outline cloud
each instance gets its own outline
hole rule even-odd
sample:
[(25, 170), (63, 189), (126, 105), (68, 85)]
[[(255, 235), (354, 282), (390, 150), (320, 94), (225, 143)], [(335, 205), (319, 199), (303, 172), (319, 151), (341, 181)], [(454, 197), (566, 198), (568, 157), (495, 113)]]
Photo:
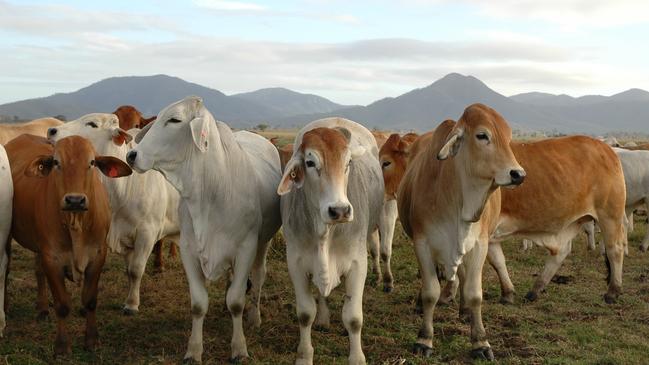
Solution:
[(264, 11), (268, 9), (267, 7), (253, 3), (247, 2), (232, 1), (214, 0), (194, 0), (193, 2), (196, 6), (212, 10), (223, 11), (250, 11), (255, 12)]

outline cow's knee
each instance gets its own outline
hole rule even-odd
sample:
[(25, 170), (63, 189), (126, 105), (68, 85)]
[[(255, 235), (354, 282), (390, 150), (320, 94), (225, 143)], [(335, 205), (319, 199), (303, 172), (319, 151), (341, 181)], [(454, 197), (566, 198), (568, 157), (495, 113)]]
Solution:
[(200, 318), (205, 316), (207, 309), (202, 303), (193, 303), (191, 307), (191, 311), (192, 317), (196, 318)]

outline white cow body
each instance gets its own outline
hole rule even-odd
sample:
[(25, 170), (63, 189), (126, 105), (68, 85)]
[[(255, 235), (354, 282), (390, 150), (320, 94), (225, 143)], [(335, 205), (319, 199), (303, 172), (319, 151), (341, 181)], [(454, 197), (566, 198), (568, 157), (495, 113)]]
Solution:
[(180, 251), (189, 284), (192, 308), (192, 331), (185, 359), (201, 360), (203, 349), (202, 328), (209, 301), (206, 284), (210, 280), (215, 280), (228, 269), (232, 269), (233, 277), (225, 300), (233, 319), (232, 360), (248, 356), (242, 321), (248, 275), (252, 272), (252, 306), (248, 312), (248, 318), (255, 326), (260, 324), (259, 298), (266, 271), (265, 260), (269, 241), (280, 226), (279, 199), (275, 192), (281, 173), (279, 156), (275, 147), (263, 137), (247, 132), (232, 133), (228, 126), (215, 120), (198, 97), (188, 97), (169, 106), (160, 112), (155, 122), (147, 126), (136, 139), (144, 138), (127, 156), (127, 160), (138, 172), (153, 169), (161, 172), (180, 194)]
[[(630, 234), (633, 230), (633, 213), (635, 209), (644, 207), (649, 208), (649, 151), (641, 150), (633, 151), (620, 148), (613, 148), (620, 160), (622, 166), (626, 188), (626, 204), (625, 209), (628, 221), (627, 230)], [(645, 252), (649, 247), (649, 230), (645, 235), (640, 248)]]
[(12, 223), (13, 195), (13, 183), (9, 161), (5, 149), (0, 144), (0, 336), (1, 338), (6, 325), (6, 321), (4, 309), (6, 285), (6, 276), (9, 260), (7, 252), (7, 245), (10, 245), (9, 237)]
[[(289, 177), (293, 168), (306, 169), (303, 186), (282, 192), (282, 186), (277, 190), (282, 194), (281, 205), (283, 228), (287, 246), (287, 259), (289, 271), (296, 293), (297, 311), (300, 327), (300, 339), (296, 364), (313, 364), (313, 348), (311, 344), (311, 327), (314, 322), (323, 326), (329, 326), (329, 312), (325, 299), (344, 277), (346, 292), (342, 318), (350, 338), (349, 364), (365, 364), (365, 358), (361, 348), (360, 334), (363, 320), (362, 305), (363, 288), (367, 272), (367, 241), (375, 240), (383, 201), (383, 182), (375, 139), (369, 131), (357, 123), (341, 118), (327, 118), (310, 123), (299, 132), (295, 141), (294, 155), (287, 165), (282, 183)], [(318, 188), (318, 179), (305, 163), (310, 154), (309, 150), (300, 151), (304, 134), (317, 128), (343, 128), (349, 132), (347, 151), (351, 151), (346, 188), (337, 198), (329, 201), (344, 201), (352, 206), (353, 218), (344, 223), (326, 221), (321, 214), (321, 209), (328, 196), (327, 190), (345, 189), (333, 183), (324, 183), (328, 186), (324, 190)], [(309, 288), (309, 277), (320, 293), (317, 304)], [(327, 178), (323, 172), (322, 181)]]
[[(180, 232), (178, 213), (179, 194), (158, 171), (151, 171), (141, 174), (134, 174), (121, 179), (114, 179), (101, 175), (100, 177), (108, 193), (112, 212), (110, 229), (106, 240), (110, 250), (123, 256), (126, 262), (129, 285), (129, 292), (124, 308), (124, 314), (134, 314), (139, 310), (140, 298), (140, 285), (147, 261), (155, 244), (159, 239), (177, 237)], [(89, 139), (97, 153), (114, 157), (124, 160), (128, 151), (135, 146), (135, 142), (128, 142), (132, 137), (119, 128), (118, 120), (115, 115), (95, 113), (87, 115), (58, 127), (49, 129), (48, 138), (53, 141), (72, 135), (78, 135)], [(136, 133), (140, 130), (134, 130), (130, 133)]]

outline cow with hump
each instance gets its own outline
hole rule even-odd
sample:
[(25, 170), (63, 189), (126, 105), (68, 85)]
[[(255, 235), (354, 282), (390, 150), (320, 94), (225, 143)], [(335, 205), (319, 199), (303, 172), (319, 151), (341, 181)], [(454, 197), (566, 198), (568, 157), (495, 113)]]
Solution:
[(527, 182), (517, 189), (502, 191), (502, 207), (497, 229), (493, 236), (489, 249), (489, 262), (496, 270), (500, 279), (503, 302), (513, 302), (514, 287), (508, 275), (500, 241), (515, 235), (526, 238), (547, 249), (549, 253), (543, 270), (526, 296), (527, 301), (535, 301), (553, 277), (571, 250), (571, 241), (581, 230), (585, 223), (596, 221), (602, 231), (605, 247), (605, 259), (608, 271), (608, 291), (603, 297), (608, 304), (614, 302), (621, 292), (623, 256), (626, 245), (625, 211), (626, 191), (623, 170), (620, 160), (611, 147), (593, 138), (582, 136), (573, 136), (530, 142), (512, 142), (512, 149), (516, 158), (528, 173)]
[[(113, 179), (100, 176), (107, 190), (112, 211), (111, 224), (107, 239), (110, 250), (123, 256), (126, 262), (126, 271), (129, 288), (129, 292), (123, 308), (123, 314), (131, 315), (138, 312), (140, 301), (140, 286), (147, 262), (156, 242), (165, 238), (176, 238), (180, 232), (178, 214), (179, 194), (157, 170), (140, 174), (134, 174), (123, 179)], [(98, 153), (123, 159), (135, 144), (131, 135), (119, 126), (117, 117), (113, 114), (94, 113), (83, 116), (78, 119), (48, 130), (48, 139), (53, 142), (72, 135), (78, 135), (88, 139)]]
[(510, 146), (512, 132), (505, 120), (494, 110), (481, 104), (475, 104), (466, 108), (458, 123), (448, 120), (439, 125), (410, 163), (398, 191), (397, 198), (400, 219), (406, 233), (413, 241), (422, 279), (423, 322), (414, 347), (415, 353), (427, 356), (432, 355), (433, 333), (433, 312), (440, 295), (438, 274), (452, 281), (457, 275), (462, 284), (462, 310), (469, 315), (471, 328), (470, 335), (473, 357), (493, 360), (493, 353), (487, 340), (481, 314), (482, 294), (482, 268), (487, 255), (489, 239), (496, 227), (500, 206), (501, 187), (513, 187), (522, 183), (526, 173), (516, 160)]
[(226, 302), (233, 321), (232, 352), (231, 361), (249, 357), (243, 330), (243, 316), (248, 278), (250, 274), (252, 302), (246, 314), (249, 322), (255, 326), (261, 325), (259, 299), (266, 272), (266, 255), (270, 240), (280, 227), (279, 198), (275, 191), (281, 177), (280, 159), (276, 149), (268, 140), (256, 134), (245, 131), (233, 133), (227, 125), (214, 119), (199, 97), (190, 96), (168, 106), (160, 112), (156, 121), (146, 126), (136, 137), (137, 146), (127, 154), (127, 161), (138, 173), (153, 169), (161, 172), (180, 194), (180, 249), (183, 265), (188, 279), (191, 298), (192, 330), (185, 359), (201, 362), (203, 348), (203, 324), (209, 301), (206, 284), (231, 270), (233, 274), (231, 283), (227, 291)]
[(99, 171), (112, 179), (131, 174), (131, 169), (122, 161), (114, 157), (97, 155), (90, 142), (78, 135), (62, 139), (53, 145), (44, 138), (31, 135), (21, 135), (7, 144), (6, 149), (11, 166), (14, 188), (12, 236), (19, 244), (36, 253), (38, 293), (37, 308), (42, 316), (48, 313), (48, 303), (45, 281), (49, 284), (54, 301), (54, 307), (58, 319), (57, 332), (54, 349), (56, 355), (69, 353), (71, 348), (65, 322), (71, 310), (70, 296), (65, 287), (65, 278), (81, 286), (81, 302), (86, 315), (85, 347), (92, 350), (97, 343), (98, 335), (95, 311), (97, 304), (98, 285), (107, 250), (106, 239), (110, 224), (111, 213), (107, 193), (99, 178)]
[[(383, 187), (376, 143), (371, 133), (361, 125), (346, 119), (338, 118), (328, 118), (311, 122), (296, 135), (294, 153), (287, 165), (277, 191), (282, 196), (281, 207), (289, 273), (295, 289), (297, 317), (299, 321), (300, 335), (296, 364), (312, 364), (314, 351), (311, 341), (311, 328), (313, 324), (327, 327), (330, 322), (326, 299), (334, 288), (340, 284), (341, 277), (345, 278), (345, 296), (342, 315), (342, 320), (349, 336), (350, 345), (349, 364), (365, 364), (365, 358), (361, 346), (361, 330), (363, 322), (362, 303), (364, 284), (367, 272), (367, 241), (378, 239), (377, 227), (383, 199)], [(317, 303), (309, 287), (309, 277), (318, 290)]]

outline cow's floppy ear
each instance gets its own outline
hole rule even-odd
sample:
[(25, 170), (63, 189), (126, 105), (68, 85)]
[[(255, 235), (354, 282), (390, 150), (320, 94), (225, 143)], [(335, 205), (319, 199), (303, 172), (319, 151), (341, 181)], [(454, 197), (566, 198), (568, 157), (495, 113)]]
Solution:
[(292, 190), (301, 188), (303, 184), (304, 180), (304, 171), (302, 157), (301, 155), (294, 155), (285, 166), (284, 173), (278, 187), (277, 192), (280, 196), (286, 194)]
[(202, 152), (206, 152), (208, 148), (209, 118), (203, 117), (198, 117), (190, 121), (190, 126), (193, 140), (198, 149)]
[(452, 130), (449, 134), (445, 143), (438, 153), (437, 158), (439, 160), (446, 160), (449, 156), (452, 157), (456, 155), (462, 143), (463, 130), (459, 128)]
[(135, 142), (139, 144), (144, 137), (151, 128), (152, 127), (154, 123), (150, 123), (140, 130), (140, 132), (136, 135), (135, 140)]
[(152, 122), (156, 120), (157, 116), (153, 116), (149, 118), (144, 118), (142, 117), (141, 116), (139, 125), (136, 127), (140, 128), (143, 128)]
[(127, 176), (132, 174), (132, 169), (124, 162), (117, 158), (110, 156), (95, 156), (94, 165), (106, 176), (112, 178)]
[(45, 177), (49, 174), (51, 170), (54, 165), (54, 157), (51, 155), (42, 155), (34, 159), (25, 170), (24, 174), (29, 177), (38, 177), (40, 178)]
[(120, 128), (113, 128), (111, 132), (112, 136), (112, 140), (115, 145), (120, 146), (124, 144), (124, 143), (128, 143), (133, 139), (132, 136), (122, 129)]

